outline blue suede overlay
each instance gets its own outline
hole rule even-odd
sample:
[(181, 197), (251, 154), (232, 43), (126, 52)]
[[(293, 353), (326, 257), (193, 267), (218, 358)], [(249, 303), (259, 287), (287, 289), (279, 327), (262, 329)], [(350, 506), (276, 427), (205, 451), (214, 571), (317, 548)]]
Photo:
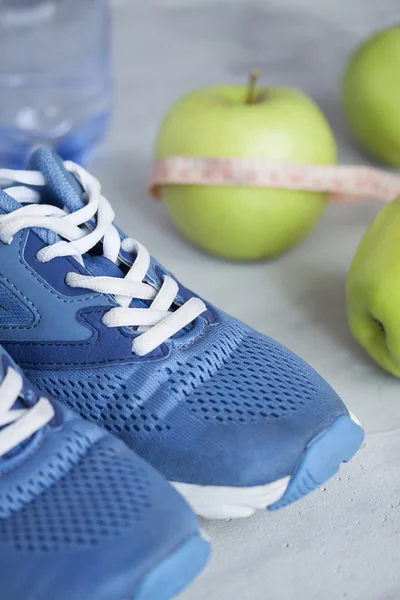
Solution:
[(92, 307), (94, 308), (81, 309), (76, 316), (77, 321), (91, 330), (92, 334), (89, 338), (82, 341), (73, 341), (69, 342), (61, 341), (2, 341), (3, 346), (23, 368), (31, 367), (40, 368), (56, 367), (61, 368), (70, 368), (86, 366), (97, 366), (120, 363), (128, 363), (145, 362), (164, 357), (168, 354), (168, 348), (165, 344), (159, 347), (144, 357), (140, 357), (132, 353), (132, 340), (136, 334), (129, 333), (119, 328), (109, 328), (102, 325), (101, 320), (105, 312), (105, 307)]

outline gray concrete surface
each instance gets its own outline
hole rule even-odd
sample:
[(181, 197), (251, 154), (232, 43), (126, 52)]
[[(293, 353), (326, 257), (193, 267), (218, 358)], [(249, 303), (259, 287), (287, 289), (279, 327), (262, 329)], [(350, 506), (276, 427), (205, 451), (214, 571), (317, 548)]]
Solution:
[[(190, 246), (176, 234), (161, 205), (147, 198), (146, 187), (152, 144), (161, 116), (175, 98), (192, 87), (228, 81), (243, 83), (251, 66), (261, 66), (265, 82), (296, 86), (311, 94), (320, 104), (336, 132), (342, 162), (366, 162), (350, 141), (338, 107), (337, 80), (349, 50), (375, 28), (393, 23), (400, 15), (399, 0), (335, 0), (267, 0), (256, 2), (241, 0), (118, 0), (115, 7), (115, 57), (117, 88), (117, 111), (110, 135), (94, 162), (94, 171), (102, 178), (105, 194), (115, 203), (118, 220), (130, 234), (138, 238), (189, 286), (260, 330), (275, 337), (309, 361), (333, 385), (364, 424), (368, 435), (366, 445), (357, 458), (321, 490), (278, 514), (261, 513), (248, 520), (236, 522), (212, 522), (202, 524), (213, 541), (214, 553), (209, 567), (193, 586), (182, 595), (182, 600), (360, 600), (396, 600), (400, 598), (400, 383), (376, 368), (354, 343), (347, 328), (344, 299), (344, 282), (351, 259), (366, 228), (380, 205), (330, 206), (316, 230), (302, 246), (277, 261), (254, 264), (232, 264), (213, 259)], [(237, 294), (238, 286), (252, 294)]]

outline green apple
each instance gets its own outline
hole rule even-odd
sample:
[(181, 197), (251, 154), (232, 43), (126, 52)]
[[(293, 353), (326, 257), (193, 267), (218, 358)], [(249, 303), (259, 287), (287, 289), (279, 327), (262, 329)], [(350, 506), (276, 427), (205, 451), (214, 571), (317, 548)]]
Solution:
[[(253, 157), (305, 163), (333, 164), (336, 157), (335, 141), (330, 128), (321, 112), (312, 100), (297, 90), (284, 88), (250, 88), (238, 85), (225, 85), (200, 89), (190, 92), (175, 103), (163, 120), (156, 143), (156, 158), (178, 155), (206, 157)], [(325, 193), (242, 186), (228, 186), (163, 185), (161, 189), (161, 196), (168, 212), (178, 229), (195, 244), (216, 255), (234, 259), (257, 259), (282, 253), (305, 238), (322, 214), (327, 200)]]
[(380, 32), (370, 38), (361, 45), (351, 58), (345, 70), (342, 82), (342, 105), (349, 124), (355, 136), (361, 145), (372, 155), (381, 161), (390, 165), (400, 166), (400, 113), (399, 109), (400, 87), (400, 25)]
[(400, 216), (400, 197), (383, 208), (374, 220), (361, 241), (354, 258), (347, 279), (347, 310), (350, 327), (354, 336), (377, 363), (400, 378)]

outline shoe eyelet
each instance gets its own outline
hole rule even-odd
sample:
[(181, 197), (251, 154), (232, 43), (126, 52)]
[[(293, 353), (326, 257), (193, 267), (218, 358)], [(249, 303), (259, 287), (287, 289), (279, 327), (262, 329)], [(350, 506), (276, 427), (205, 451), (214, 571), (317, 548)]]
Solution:
[(28, 390), (25, 395), (25, 399), (31, 404), (36, 400), (35, 395), (32, 390)]

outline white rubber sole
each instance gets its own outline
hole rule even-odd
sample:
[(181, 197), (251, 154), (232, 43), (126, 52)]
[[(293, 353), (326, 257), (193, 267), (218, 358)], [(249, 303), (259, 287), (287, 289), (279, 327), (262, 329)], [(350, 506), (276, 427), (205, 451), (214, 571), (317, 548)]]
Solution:
[(232, 519), (245, 518), (254, 514), (256, 510), (263, 510), (280, 499), (286, 491), (290, 478), (289, 476), (263, 486), (243, 487), (202, 486), (175, 482), (170, 482), (185, 498), (197, 515), (207, 519)]
[(360, 447), (364, 437), (364, 433), (358, 420), (351, 412), (349, 416), (339, 417), (332, 426), (315, 437), (307, 446), (296, 468), (291, 475), (261, 486), (243, 487), (206, 486), (177, 482), (171, 482), (178, 492), (182, 494), (191, 506), (198, 516), (208, 519), (233, 519), (249, 517), (254, 514), (256, 510), (275, 509), (280, 508), (295, 501), (318, 487), (337, 472), (342, 462), (348, 462)]

